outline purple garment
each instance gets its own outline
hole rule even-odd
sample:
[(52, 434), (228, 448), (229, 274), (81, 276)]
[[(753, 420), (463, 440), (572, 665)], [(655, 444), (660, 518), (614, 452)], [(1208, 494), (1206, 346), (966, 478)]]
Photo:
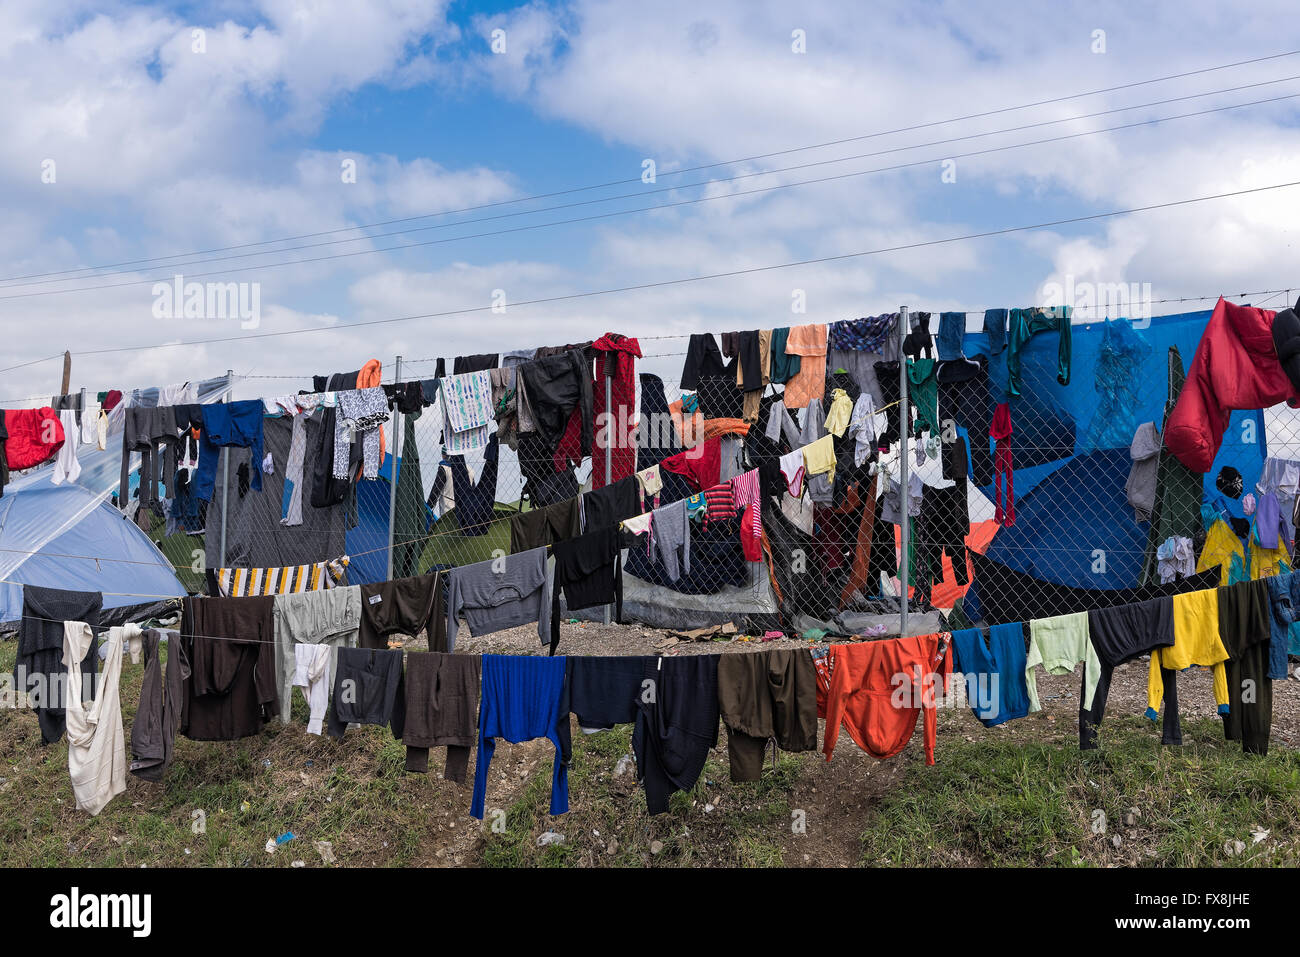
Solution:
[(1290, 546), (1292, 535), (1289, 521), (1282, 516), (1279, 501), (1272, 491), (1263, 493), (1259, 498), (1256, 513), (1256, 525), (1258, 542), (1263, 549), (1270, 550), (1278, 547), (1280, 538), (1286, 546)]

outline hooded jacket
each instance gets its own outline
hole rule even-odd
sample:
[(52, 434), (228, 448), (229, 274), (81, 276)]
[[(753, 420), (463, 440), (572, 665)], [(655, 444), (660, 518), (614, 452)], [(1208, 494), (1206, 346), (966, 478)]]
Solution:
[(1201, 338), (1179, 398), (1166, 423), (1165, 445), (1176, 458), (1193, 471), (1204, 474), (1211, 470), (1232, 410), (1267, 408), (1285, 400), (1296, 406), (1298, 393), (1279, 362), (1273, 336), (1274, 311), (1236, 305), (1220, 298)]

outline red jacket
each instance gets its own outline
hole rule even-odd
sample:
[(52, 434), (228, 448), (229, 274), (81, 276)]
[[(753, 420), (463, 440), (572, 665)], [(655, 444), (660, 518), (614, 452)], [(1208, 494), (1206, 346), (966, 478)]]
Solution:
[(1271, 333), (1274, 311), (1236, 305), (1220, 298), (1199, 342), (1184, 385), (1168, 421), (1164, 437), (1166, 448), (1186, 466), (1199, 474), (1209, 472), (1220, 447), (1232, 410), (1264, 409), (1286, 400), (1295, 406), (1300, 400), (1279, 362)]
[(12, 470), (26, 469), (41, 464), (56, 454), (64, 443), (65, 434), (58, 416), (49, 406), (36, 409), (4, 410), (4, 420), (8, 433), (5, 449), (7, 465)]

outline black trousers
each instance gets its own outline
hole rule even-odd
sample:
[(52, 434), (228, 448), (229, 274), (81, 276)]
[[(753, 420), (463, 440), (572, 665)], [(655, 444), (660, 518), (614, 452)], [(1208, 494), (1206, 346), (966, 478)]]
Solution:
[(609, 657), (599, 656), (567, 656), (566, 661), (566, 681), (562, 711), (576, 715), (580, 727), (589, 730), (608, 730), (616, 725), (635, 722), (638, 714), (638, 701), (644, 691), (647, 671), (656, 659), (652, 656)]
[(646, 793), (647, 807), (651, 814), (667, 812), (669, 798), (673, 792), (693, 787), (706, 762), (709, 750), (717, 745), (720, 718), (717, 694), (717, 656), (692, 654), (680, 658), (646, 658), (642, 676), (651, 682), (637, 700), (638, 713), (633, 733), (633, 750)]
[[(1086, 676), (1081, 687), (1079, 718), (1079, 738), (1081, 750), (1094, 750), (1098, 748), (1099, 728), (1103, 720), (1114, 667), (1103, 663), (1094, 695), (1092, 708), (1088, 709), (1082, 706), (1083, 697), (1086, 692)], [(1182, 745), (1182, 739), (1177, 694), (1177, 671), (1161, 668), (1164, 704), (1163, 732), (1161, 741), (1162, 745)]]
[(1220, 636), (1230, 657), (1225, 664), (1230, 709), (1224, 720), (1226, 740), (1241, 741), (1244, 752), (1267, 755), (1272, 715), (1272, 681), (1269, 677), (1269, 648), (1271, 632), (1271, 612), (1266, 581), (1260, 579), (1221, 587), (1218, 591)]

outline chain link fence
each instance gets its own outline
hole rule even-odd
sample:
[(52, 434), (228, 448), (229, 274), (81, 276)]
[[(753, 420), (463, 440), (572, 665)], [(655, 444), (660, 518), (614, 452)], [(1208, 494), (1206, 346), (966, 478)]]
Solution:
[[(1000, 344), (975, 313), (963, 317), (960, 340), (934, 341), (925, 314), (908, 347), (858, 355), (830, 349), (823, 400), (809, 409), (795, 410), (794, 429), (803, 434), (810, 415), (824, 420), (838, 388), (851, 403), (866, 392), (877, 409), (865, 458), (854, 432), (834, 437), (835, 480), (798, 498), (764, 487), (762, 562), (745, 561), (740, 544), (742, 517), (694, 528), (691, 572), (673, 581), (642, 538), (627, 539), (624, 560), (624, 619), (681, 630), (732, 621), (751, 634), (771, 630), (872, 636), (1029, 620), (1274, 573), (1291, 566), (1300, 457), (1300, 413), (1286, 406), (1232, 413), (1211, 472), (1193, 473), (1163, 447), (1162, 436), (1210, 314), (1205, 311), (1146, 319), (1056, 323)], [(292, 439), (289, 420), (266, 419), (266, 445), (274, 466), (260, 494), (248, 488), (249, 452), (233, 448), (199, 526), (166, 530), (162, 514), (143, 522), (188, 589), (201, 591), (207, 566), (269, 567), (349, 556), (348, 581), (375, 581), (485, 561), (510, 551), (510, 516), (547, 503), (536, 478), (557, 474), (550, 450), (495, 442), (459, 457), (443, 454), (441, 412), (437, 404), (414, 414), (395, 413), (384, 431), (385, 462), (376, 481), (358, 481), (342, 507), (303, 510), (303, 525), (286, 526), (284, 466)], [(639, 361), (635, 410), (638, 469), (681, 449), (690, 418), (679, 411), (681, 354), (665, 350)], [(771, 469), (799, 443), (767, 427), (782, 391), (772, 386), (760, 401), (758, 423), (720, 435), (724, 472)], [(587, 490), (606, 463), (600, 448), (551, 489), (552, 496)], [(403, 382), (432, 376), (422, 360), (390, 368)], [(276, 387), (277, 391), (311, 390), (308, 377)], [(578, 614), (603, 619), (608, 609)], [(900, 368), (899, 355), (918, 353)]]

